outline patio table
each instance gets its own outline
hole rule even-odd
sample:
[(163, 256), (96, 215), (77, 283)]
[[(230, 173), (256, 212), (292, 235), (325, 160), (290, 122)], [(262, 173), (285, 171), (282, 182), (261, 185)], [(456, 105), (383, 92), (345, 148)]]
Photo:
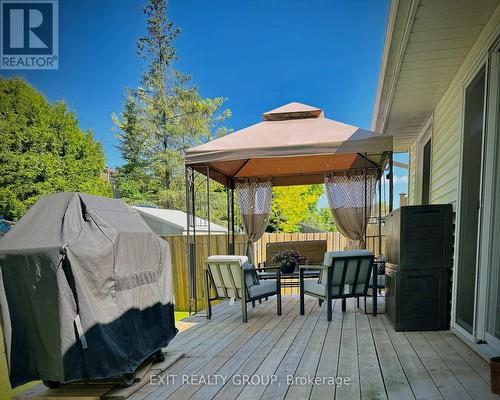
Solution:
[[(299, 272), (300, 264), (293, 273), (281, 273), (281, 287), (299, 287)], [(304, 276), (309, 279), (318, 279), (320, 274), (321, 265), (317, 265), (318, 270), (311, 270), (305, 271)], [(259, 278), (264, 280), (269, 279), (276, 279), (276, 272), (258, 272)], [(308, 267), (313, 268), (316, 266), (314, 265), (308, 265)]]

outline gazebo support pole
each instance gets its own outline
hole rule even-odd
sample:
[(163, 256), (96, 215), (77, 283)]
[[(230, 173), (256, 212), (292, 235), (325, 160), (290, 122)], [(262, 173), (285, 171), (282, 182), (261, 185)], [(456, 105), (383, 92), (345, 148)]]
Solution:
[[(196, 291), (196, 235), (195, 212), (195, 175), (194, 170), (190, 167), (186, 167), (186, 201), (187, 223), (187, 261), (188, 271), (189, 293), (188, 310), (190, 314), (194, 311), (195, 314), (197, 312)], [(192, 236), (191, 233), (191, 226), (192, 228)]]
[(192, 215), (193, 237), (193, 241), (191, 251), (191, 269), (190, 273), (191, 279), (191, 302), (195, 306), (191, 305), (191, 308), (194, 308), (194, 313), (197, 313), (197, 292), (196, 271), (197, 267), (196, 258), (196, 205), (195, 174), (194, 169), (192, 169)]
[[(185, 198), (186, 204), (186, 263), (188, 267), (188, 280), (190, 280), (190, 263), (191, 265), (190, 249), (191, 233), (190, 226), (191, 210), (190, 203), (191, 183), (189, 177), (190, 172), (190, 168), (185, 164), (185, 182), (186, 200)], [(191, 313), (191, 305), (189, 299), (188, 304), (188, 312)], [(189, 298), (191, 297), (189, 293)]]
[(394, 161), (393, 156), (393, 152), (392, 150), (389, 154), (389, 178), (390, 176), (389, 183), (389, 212), (393, 212), (394, 192), (394, 178), (393, 173), (394, 175), (393, 167)]
[(382, 253), (382, 176), (383, 172), (379, 169), (378, 186), (378, 198), (379, 196), (378, 203), (378, 213), (379, 217), (378, 222), (378, 237), (379, 235), (378, 252), (380, 256)]
[(208, 256), (211, 256), (211, 215), (210, 194), (210, 168), (208, 164), (206, 168), (207, 184), (207, 208), (208, 230)]
[(364, 221), (365, 225), (364, 238), (364, 248), (367, 249), (367, 234), (368, 226), (367, 205), (367, 180), (366, 159), (366, 152), (365, 155), (365, 167), (363, 171), (364, 175)]
[(231, 196), (231, 240), (230, 255), (234, 255), (235, 253), (235, 217), (234, 196), (234, 180), (231, 180), (231, 186), (230, 190)]
[(231, 210), (230, 189), (229, 184), (227, 181), (226, 187), (226, 191), (227, 211), (227, 250), (229, 255), (231, 255), (231, 235), (230, 237), (231, 231)]
[[(382, 171), (379, 169), (377, 179), (378, 177), (378, 252), (380, 257), (382, 250), (382, 234), (381, 215), (382, 211), (381, 203), (382, 199), (381, 192), (382, 184), (381, 186), (382, 176)], [(374, 264), (373, 268), (372, 277), (373, 278), (372, 285), (372, 293), (373, 297), (372, 310), (372, 315), (376, 317), (378, 308), (377, 304), (378, 280), (378, 264)]]

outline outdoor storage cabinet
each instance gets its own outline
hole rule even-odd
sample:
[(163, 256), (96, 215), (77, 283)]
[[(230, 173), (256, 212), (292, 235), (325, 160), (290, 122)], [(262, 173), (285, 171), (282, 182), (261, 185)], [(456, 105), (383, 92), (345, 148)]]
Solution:
[(386, 265), (386, 305), (385, 312), (397, 332), (398, 331), (443, 330), (447, 329), (448, 323), (447, 313), (448, 309), (448, 270), (442, 269), (398, 270)]
[(395, 210), (386, 218), (386, 230), (387, 234), (386, 245), (386, 253), (387, 263), (395, 265), (397, 269), (451, 268), (452, 264), (452, 208), (451, 204), (439, 205), (405, 206)]
[(150, 229), (135, 210), (120, 200), (74, 193), (61, 193), (42, 197), (29, 211), (0, 241), (0, 306), (10, 381), (13, 387), (34, 380), (44, 380), (64, 383), (84, 379), (111, 378), (133, 373), (144, 360), (164, 348), (175, 335), (170, 246)]
[(451, 276), (452, 258), (452, 205), (426, 205), (424, 206), (405, 206), (392, 212), (386, 219), (387, 238), (386, 245), (386, 314), (396, 330), (434, 330), (447, 329), (448, 325), (449, 281)]

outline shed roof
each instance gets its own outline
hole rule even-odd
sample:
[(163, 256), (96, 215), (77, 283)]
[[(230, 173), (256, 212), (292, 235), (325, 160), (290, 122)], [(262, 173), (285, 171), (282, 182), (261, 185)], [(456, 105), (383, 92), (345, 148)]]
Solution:
[[(166, 209), (149, 207), (133, 206), (136, 209), (141, 213), (146, 214), (161, 222), (173, 225), (184, 231), (187, 231), (187, 214), (183, 211), (172, 209)], [(202, 218), (196, 217), (196, 230), (199, 233), (208, 231), (208, 221)], [(219, 232), (226, 233), (227, 229), (220, 225), (210, 222), (211, 233), (215, 233)]]

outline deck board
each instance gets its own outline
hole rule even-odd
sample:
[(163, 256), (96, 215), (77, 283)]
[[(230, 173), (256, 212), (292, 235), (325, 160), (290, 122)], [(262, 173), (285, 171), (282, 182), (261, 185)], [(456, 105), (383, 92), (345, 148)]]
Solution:
[(395, 332), (390, 325), (390, 323), (384, 315), (381, 319), (385, 326), (397, 354), (406, 376), (414, 394), (417, 399), (441, 399), (443, 398), (440, 392), (432, 380), (428, 372), (425, 368), (420, 359), (411, 346), (404, 332)]
[(415, 399), (414, 395), (403, 368), (391, 341), (385, 325), (382, 320), (382, 316), (378, 316), (374, 317), (370, 316), (369, 320), (375, 344), (388, 398), (400, 400), (407, 399)]
[[(322, 380), (337, 376), (338, 363), (338, 359), (340, 348), (340, 341), (342, 332), (344, 313), (340, 312), (340, 301), (335, 301), (333, 308), (334, 312), (332, 316), (332, 320), (329, 324), (323, 349), (321, 354), (316, 376)], [(329, 399), (333, 399), (335, 394), (335, 386), (332, 387), (327, 385), (314, 385), (311, 391), (310, 399), (318, 400)]]
[[(267, 302), (260, 308), (260, 313), (256, 313), (254, 309), (250, 308), (249, 313), (249, 320), (247, 324), (243, 324), (241, 320), (241, 315), (235, 312), (235, 318), (230, 324), (219, 326), (217, 333), (211, 336), (209, 340), (200, 344), (189, 351), (184, 351), (185, 357), (192, 360), (183, 369), (178, 372), (178, 379), (167, 385), (160, 385), (147, 396), (147, 400), (164, 400), (170, 396), (183, 385), (189, 391), (193, 384), (184, 384), (182, 377), (195, 377), (202, 376), (198, 372), (208, 363), (225, 351), (237, 350), (239, 345), (242, 345), (245, 332), (252, 332), (255, 327), (259, 328), (262, 320), (267, 315), (270, 310), (275, 310), (273, 302)], [(233, 305), (234, 308), (239, 308), (238, 305)], [(165, 376), (170, 372), (167, 370)], [(138, 398), (137, 396), (132, 398)]]
[(425, 332), (423, 335), (433, 347), (448, 367), (454, 374), (460, 382), (469, 393), (473, 399), (481, 400), (482, 399), (498, 399), (498, 397), (492, 394), (489, 386), (474, 370), (456, 350), (446, 341), (442, 337), (438, 332)]
[(313, 385), (306, 381), (309, 376), (316, 376), (321, 354), (322, 352), (329, 324), (326, 320), (326, 308), (323, 308), (322, 312), (316, 324), (316, 328), (311, 336), (294, 374), (293, 375), (300, 380), (289, 386), (285, 399), (290, 400), (300, 400), (309, 398)]
[(262, 400), (273, 400), (278, 398), (283, 399), (286, 395), (288, 389), (287, 380), (287, 376), (294, 376), (299, 363), (311, 337), (315, 331), (316, 325), (321, 314), (321, 308), (314, 305), (305, 322), (295, 337), (288, 350), (274, 373), (277, 379), (276, 381), (266, 387), (266, 389), (261, 397)]
[(288, 329), (284, 332), (282, 336), (271, 351), (268, 356), (260, 365), (254, 375), (260, 378), (254, 382), (248, 382), (240, 393), (237, 399), (242, 400), (259, 399), (261, 398), (270, 382), (271, 377), (276, 375), (275, 373), (281, 362), (289, 350), (296, 336), (302, 331), (305, 324), (311, 321), (310, 314), (314, 320), (314, 316), (312, 302), (309, 302), (304, 316), (298, 315)]
[(443, 331), (438, 333), (463, 357), (481, 378), (483, 378), (487, 384), (490, 384), (490, 370), (489, 363), (485, 359), (481, 357), (475, 352), (466, 344), (461, 340), (450, 332), (448, 331)]
[(236, 380), (230, 379), (213, 398), (217, 400), (232, 400), (236, 399), (244, 388), (240, 383), (243, 375), (250, 376), (255, 374), (257, 370), (267, 358), (285, 332), (294, 324), (299, 324), (302, 317), (299, 316), (299, 310), (297, 306), (295, 301), (292, 310), (286, 315), (274, 329), (266, 332), (267, 336), (264, 342), (259, 346), (255, 352), (249, 355), (241, 366), (237, 369), (233, 375)]
[[(248, 309), (248, 323), (242, 323), (240, 305), (223, 302), (214, 306), (212, 319), (208, 320), (200, 314), (187, 318), (191, 327), (177, 335), (168, 347), (169, 353), (182, 352), (183, 356), (132, 394), (128, 399), (139, 400), (237, 400), (312, 399), (316, 400), (371, 399), (500, 399), (490, 393), (488, 363), (449, 331), (431, 332), (395, 332), (385, 315), (373, 316), (356, 307), (355, 300), (348, 300), (346, 313), (341, 312), (341, 300), (334, 301), (332, 322), (326, 321), (326, 306), (320, 306), (315, 298), (306, 297), (305, 316), (299, 315), (299, 300), (297, 295), (285, 295), (283, 299), (282, 316), (276, 316), (276, 300), (272, 298)], [(103, 394), (86, 390), (81, 398), (101, 399)], [(182, 376), (198, 379), (186, 383)], [(349, 383), (338, 385), (343, 378), (349, 378)], [(311, 382), (308, 378), (317, 379), (321, 382)], [(289, 385), (288, 377), (292, 377), (293, 384)], [(27, 392), (23, 399), (31, 399)]]
[(258, 347), (265, 339), (268, 335), (267, 331), (277, 326), (293, 308), (294, 304), (290, 302), (285, 302), (282, 308), (283, 312), (283, 316), (277, 316), (276, 311), (274, 307), (268, 310), (265, 318), (260, 320), (259, 326), (249, 329), (239, 338), (240, 342), (234, 342), (238, 345), (243, 345), (236, 349), (228, 347), (197, 373), (207, 376), (220, 376), (225, 379), (217, 379), (209, 384), (191, 385), (191, 391), (182, 390), (184, 386), (168, 399), (199, 398), (197, 399), (213, 398), (221, 388), (225, 382), (251, 354), (253, 354)]
[(356, 315), (358, 348), (358, 357), (360, 357), (359, 370), (361, 399), (387, 399), (387, 396), (375, 346), (374, 340), (369, 326), (368, 316), (361, 311)]
[(406, 335), (413, 349), (424, 365), (436, 386), (440, 391), (444, 399), (451, 400), (455, 399), (460, 400), (464, 400), (471, 399), (471, 397), (453, 373), (447, 366), (438, 354), (420, 332), (407, 332)]
[(356, 322), (356, 309), (353, 302), (348, 303), (344, 317), (340, 344), (339, 365), (337, 375), (342, 378), (349, 378), (348, 385), (344, 380), (342, 385), (336, 388), (335, 398), (341, 400), (355, 400), (361, 398), (359, 373), (359, 361), (357, 337)]

